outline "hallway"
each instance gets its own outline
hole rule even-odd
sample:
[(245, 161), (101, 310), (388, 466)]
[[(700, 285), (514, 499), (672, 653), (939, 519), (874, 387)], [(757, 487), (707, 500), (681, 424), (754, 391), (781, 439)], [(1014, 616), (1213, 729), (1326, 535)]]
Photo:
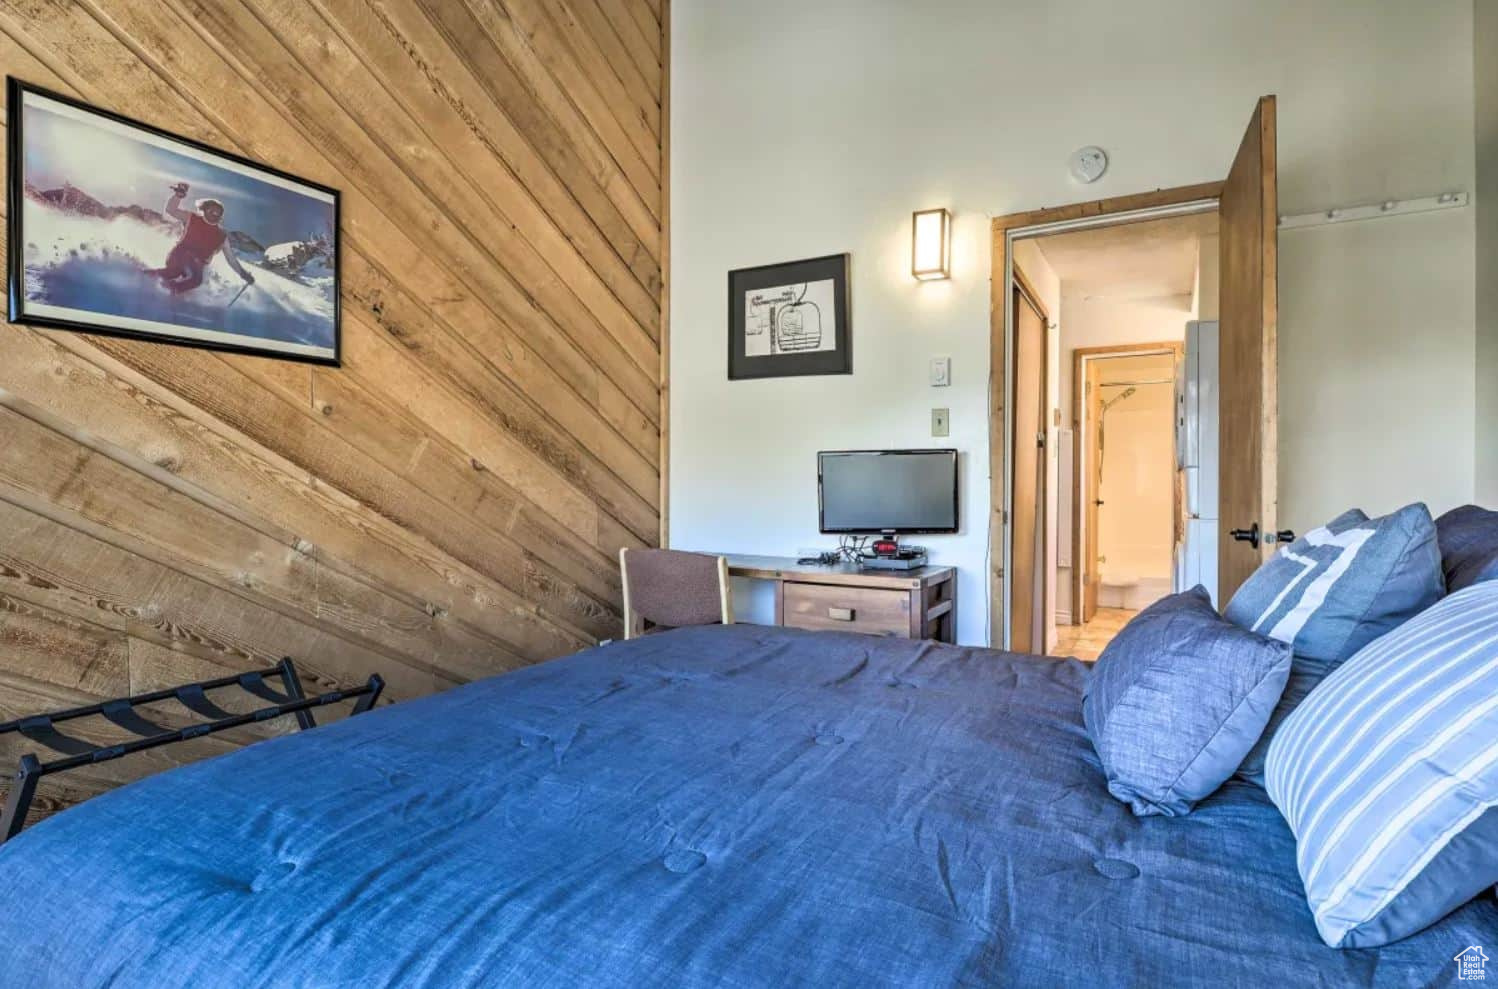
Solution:
[(1057, 640), (1054, 655), (1065, 657), (1073, 657), (1090, 662), (1095, 661), (1110, 641), (1138, 612), (1126, 609), (1108, 608), (1099, 608), (1091, 621), (1083, 625), (1061, 625), (1057, 627)]

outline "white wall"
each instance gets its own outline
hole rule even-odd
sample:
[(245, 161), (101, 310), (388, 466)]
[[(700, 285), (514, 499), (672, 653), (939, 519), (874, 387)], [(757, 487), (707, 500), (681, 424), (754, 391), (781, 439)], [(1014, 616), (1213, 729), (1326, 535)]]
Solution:
[[(1472, 11), (1470, 0), (1317, 3), (1286, 0), (1003, 2), (984, 0), (694, 0), (673, 5), (671, 542), (676, 546), (784, 553), (817, 542), (813, 454), (818, 448), (927, 445), (930, 407), (952, 408), (952, 444), (964, 451), (963, 532), (928, 540), (938, 561), (961, 567), (960, 637), (967, 643), (986, 639), (987, 434), (989, 215), (1222, 178), (1259, 94), (1279, 94), (1281, 207), (1289, 212), (1474, 186)], [(1465, 210), (1285, 235), (1282, 269), (1282, 521), (1301, 529), (1351, 502), (1372, 510), (1423, 497), (1439, 508), (1472, 497), (1475, 441), (1474, 218)], [(729, 268), (850, 250), (855, 374), (843, 377), (726, 382), (725, 281)], [(955, 278), (919, 285), (908, 276), (910, 212), (937, 203), (956, 211)], [(1088, 142), (1105, 146), (1113, 160), (1107, 177), (1083, 190), (1066, 176), (1066, 155)], [(926, 387), (927, 358), (952, 355), (954, 386)]]
[(1473, 456), (1462, 454), (1475, 443), (1473, 348), (1473, 271), (1471, 253), (1451, 250), (1451, 225), (1471, 226), (1470, 209), (1290, 231), (1280, 236), (1280, 297), (1292, 299), (1281, 318), (1280, 461), (1281, 524), (1302, 532), (1355, 504), (1375, 516), (1414, 500), (1425, 500), (1436, 513), (1473, 500)]
[(1474, 0), (1475, 10), (1474, 50), (1476, 79), (1477, 209), (1477, 365), (1477, 474), (1476, 487), (1478, 503), (1498, 508), (1498, 0)]

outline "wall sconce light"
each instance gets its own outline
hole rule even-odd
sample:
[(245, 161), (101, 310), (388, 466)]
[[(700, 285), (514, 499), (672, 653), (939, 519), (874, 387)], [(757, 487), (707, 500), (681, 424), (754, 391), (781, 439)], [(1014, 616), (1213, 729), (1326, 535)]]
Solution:
[(912, 254), (912, 274), (916, 279), (924, 281), (950, 278), (951, 213), (945, 208), (929, 209), (913, 213)]

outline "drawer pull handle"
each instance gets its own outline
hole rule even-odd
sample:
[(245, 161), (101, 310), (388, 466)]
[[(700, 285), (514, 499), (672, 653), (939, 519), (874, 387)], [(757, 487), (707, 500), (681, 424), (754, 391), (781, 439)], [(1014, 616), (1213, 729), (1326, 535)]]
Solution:
[(848, 608), (828, 607), (828, 618), (833, 620), (850, 622), (854, 620), (855, 613), (854, 609)]

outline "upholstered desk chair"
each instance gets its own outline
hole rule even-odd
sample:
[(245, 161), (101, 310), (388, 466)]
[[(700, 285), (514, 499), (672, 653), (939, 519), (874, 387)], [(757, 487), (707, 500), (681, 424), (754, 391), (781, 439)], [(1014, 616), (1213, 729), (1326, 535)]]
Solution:
[(620, 549), (620, 561), (624, 616), (624, 639), (632, 639), (651, 632), (686, 626), (734, 623), (727, 561), (724, 557), (690, 552), (655, 549)]

